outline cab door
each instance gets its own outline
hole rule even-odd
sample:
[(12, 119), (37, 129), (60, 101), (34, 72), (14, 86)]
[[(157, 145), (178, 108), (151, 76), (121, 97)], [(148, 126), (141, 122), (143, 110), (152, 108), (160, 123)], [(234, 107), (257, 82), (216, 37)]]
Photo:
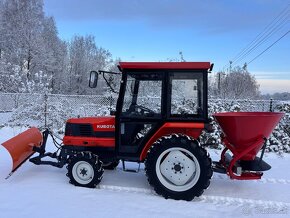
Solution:
[(164, 120), (163, 106), (164, 98), (162, 98), (164, 79), (164, 72), (127, 72), (123, 79), (123, 98), (121, 102), (119, 102), (119, 116), (117, 124), (117, 147), (116, 145), (117, 155), (121, 158), (122, 156), (133, 160), (138, 159), (143, 147), (142, 146), (147, 139), (151, 135), (162, 125), (162, 120)]

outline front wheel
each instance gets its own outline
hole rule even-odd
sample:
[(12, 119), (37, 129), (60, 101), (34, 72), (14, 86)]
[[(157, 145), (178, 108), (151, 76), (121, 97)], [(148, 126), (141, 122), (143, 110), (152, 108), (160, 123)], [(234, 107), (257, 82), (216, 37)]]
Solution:
[(99, 161), (98, 156), (90, 152), (82, 152), (75, 154), (69, 158), (67, 167), (68, 171), (67, 175), (69, 178), (71, 183), (77, 186), (93, 188), (97, 186), (100, 182), (104, 171), (102, 167), (102, 163)]
[(155, 191), (166, 198), (170, 198), (178, 200), (191, 200), (196, 196), (200, 196), (207, 187), (209, 186), (211, 177), (213, 172), (211, 166), (211, 160), (205, 149), (201, 147), (197, 141), (193, 140), (186, 136), (180, 135), (173, 135), (169, 137), (164, 137), (157, 141), (150, 150), (145, 161), (145, 168), (147, 177), (150, 185), (154, 187)]

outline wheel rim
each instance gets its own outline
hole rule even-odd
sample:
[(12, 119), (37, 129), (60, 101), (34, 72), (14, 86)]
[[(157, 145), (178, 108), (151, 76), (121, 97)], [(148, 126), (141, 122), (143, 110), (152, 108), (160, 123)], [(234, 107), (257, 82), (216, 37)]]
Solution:
[(166, 150), (161, 153), (157, 160), (156, 165), (156, 173), (159, 180), (165, 187), (173, 191), (181, 192), (188, 190), (194, 186), (197, 182), (200, 176), (200, 166), (198, 161), (196, 157), (192, 153), (185, 149), (180, 147), (171, 148)]
[(72, 172), (74, 179), (80, 184), (84, 185), (89, 183), (93, 180), (94, 176), (94, 171), (92, 165), (85, 161), (80, 161), (76, 163), (75, 163), (73, 167)]

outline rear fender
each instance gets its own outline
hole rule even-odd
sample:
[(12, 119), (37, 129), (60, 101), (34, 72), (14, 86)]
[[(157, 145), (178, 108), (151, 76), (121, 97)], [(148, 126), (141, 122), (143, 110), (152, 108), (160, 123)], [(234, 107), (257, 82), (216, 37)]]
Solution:
[(205, 127), (205, 123), (191, 123), (174, 122), (170, 123), (166, 123), (157, 130), (155, 134), (151, 137), (145, 145), (141, 153), (140, 157), (140, 161), (143, 162), (145, 159), (147, 155), (148, 150), (149, 150), (153, 143), (163, 136), (167, 135), (176, 134), (182, 134), (187, 135), (196, 139), (199, 137), (202, 131)]

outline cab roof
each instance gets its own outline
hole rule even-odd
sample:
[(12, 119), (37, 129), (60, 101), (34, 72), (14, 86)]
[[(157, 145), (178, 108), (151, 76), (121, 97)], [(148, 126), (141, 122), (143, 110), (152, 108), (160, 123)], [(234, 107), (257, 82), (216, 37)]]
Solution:
[(208, 70), (212, 67), (210, 62), (119, 62), (119, 68), (121, 71), (126, 70)]

